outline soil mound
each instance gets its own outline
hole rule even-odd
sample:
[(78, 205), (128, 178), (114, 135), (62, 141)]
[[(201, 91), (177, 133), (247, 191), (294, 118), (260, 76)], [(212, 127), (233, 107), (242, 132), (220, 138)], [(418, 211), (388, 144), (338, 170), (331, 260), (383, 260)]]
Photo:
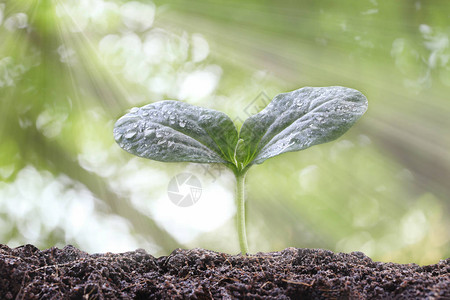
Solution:
[(0, 299), (300, 299), (450, 299), (450, 259), (443, 260), (434, 265), (424, 266), (374, 262), (360, 251), (347, 254), (318, 249), (303, 249), (289, 248), (280, 252), (262, 253), (246, 256), (224, 254), (202, 249), (183, 250), (178, 248), (168, 256), (156, 258), (142, 250), (116, 254), (111, 253), (91, 255), (68, 245), (62, 249), (52, 248), (42, 251), (30, 244), (12, 249), (4, 245), (0, 245)]

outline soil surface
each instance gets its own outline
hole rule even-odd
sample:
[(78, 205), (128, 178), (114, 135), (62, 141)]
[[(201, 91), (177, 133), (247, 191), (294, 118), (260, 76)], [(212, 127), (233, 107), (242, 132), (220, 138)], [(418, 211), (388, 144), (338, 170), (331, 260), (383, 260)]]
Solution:
[(231, 255), (200, 249), (187, 250), (177, 249), (170, 255), (156, 258), (142, 250), (117, 254), (110, 253), (90, 255), (71, 246), (62, 249), (52, 248), (42, 251), (31, 245), (27, 245), (11, 249), (4, 245), (0, 245), (0, 299), (301, 299), (450, 299), (450, 259), (443, 260), (434, 265), (424, 266), (374, 262), (360, 251), (347, 254), (318, 249), (304, 249), (288, 248), (281, 252), (261, 253), (247, 256)]

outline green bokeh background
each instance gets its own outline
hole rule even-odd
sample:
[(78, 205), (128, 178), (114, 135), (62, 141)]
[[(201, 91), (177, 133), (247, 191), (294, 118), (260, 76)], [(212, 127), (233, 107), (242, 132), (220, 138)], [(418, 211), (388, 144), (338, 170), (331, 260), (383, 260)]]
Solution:
[[(408, 263), (430, 264), (450, 256), (450, 40), (450, 1), (330, 1), (129, 1), (12, 0), (0, 2), (0, 241), (13, 247), (30, 242), (41, 248), (73, 244), (88, 252), (131, 250), (140, 247), (155, 255), (167, 254), (177, 247), (200, 247), (237, 254), (238, 246), (232, 207), (233, 176), (219, 166), (184, 164), (164, 164), (133, 157), (114, 144), (112, 130), (115, 120), (133, 107), (164, 99), (174, 99), (226, 112), (238, 124), (263, 107), (277, 94), (306, 86), (344, 85), (362, 91), (369, 100), (369, 110), (351, 130), (337, 141), (277, 157), (251, 169), (247, 177), (249, 251), (277, 251), (287, 247), (324, 248), (342, 252), (362, 251), (375, 260)], [(171, 225), (167, 185), (171, 177), (181, 172), (191, 172), (204, 183), (201, 201), (210, 204), (211, 214), (203, 212), (205, 220), (223, 212), (223, 221), (213, 228), (192, 227), (184, 234), (190, 219), (203, 219), (194, 208), (183, 211), (173, 205), (174, 219), (183, 213), (188, 221)], [(160, 207), (167, 207), (165, 219)]]

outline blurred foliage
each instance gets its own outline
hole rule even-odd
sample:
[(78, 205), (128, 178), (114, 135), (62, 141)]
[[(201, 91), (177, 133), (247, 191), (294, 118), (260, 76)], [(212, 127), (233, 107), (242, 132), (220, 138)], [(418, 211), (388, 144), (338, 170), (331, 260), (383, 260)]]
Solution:
[[(433, 263), (450, 256), (450, 152), (450, 109), (448, 93), (450, 86), (450, 1), (349, 1), (344, 4), (329, 0), (311, 1), (163, 1), (11, 0), (0, 2), (0, 242), (11, 246), (32, 243), (42, 248), (72, 243), (87, 251), (123, 251), (143, 247), (155, 255), (166, 254), (177, 247), (203, 247), (226, 252), (239, 252), (233, 218), (232, 177), (223, 169), (191, 164), (164, 164), (131, 157), (114, 144), (112, 129), (115, 120), (129, 108), (164, 99), (176, 99), (227, 112), (239, 125), (251, 114), (265, 106), (275, 94), (306, 86), (344, 85), (363, 91), (369, 100), (369, 112), (340, 140), (296, 153), (285, 154), (251, 170), (248, 176), (248, 232), (251, 251), (276, 251), (290, 246), (299, 247), (326, 248), (336, 251), (362, 251), (376, 260), (400, 262)], [(165, 191), (171, 176), (186, 171), (197, 175), (203, 182), (203, 198), (192, 208), (178, 208), (171, 204)]]

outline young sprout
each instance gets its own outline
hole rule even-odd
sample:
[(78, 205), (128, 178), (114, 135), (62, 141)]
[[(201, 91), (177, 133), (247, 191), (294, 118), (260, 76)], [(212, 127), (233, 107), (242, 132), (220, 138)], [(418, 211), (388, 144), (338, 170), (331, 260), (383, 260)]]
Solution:
[(138, 108), (134, 108), (115, 123), (114, 136), (119, 146), (130, 153), (141, 157), (164, 162), (220, 163), (231, 169), (236, 177), (237, 226), (241, 253), (246, 255), (248, 251), (245, 224), (245, 177), (250, 167), (282, 153), (302, 150), (315, 145), (331, 141), (341, 136), (364, 114), (368, 105), (366, 97), (360, 91), (344, 87), (335, 86), (331, 87), (306, 87), (290, 92), (277, 95), (265, 109), (247, 119), (238, 133), (235, 125), (227, 115), (221, 112), (191, 105), (177, 101), (161, 101)]

